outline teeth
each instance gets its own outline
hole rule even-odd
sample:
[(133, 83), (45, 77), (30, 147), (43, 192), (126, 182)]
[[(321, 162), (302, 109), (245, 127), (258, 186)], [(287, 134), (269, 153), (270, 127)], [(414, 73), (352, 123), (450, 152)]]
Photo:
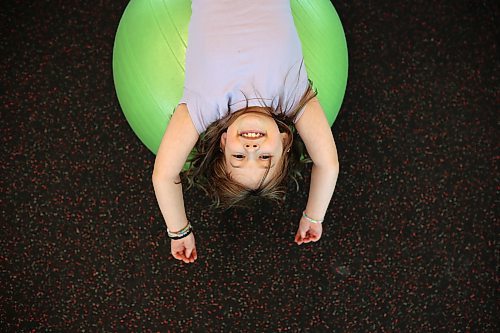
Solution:
[(255, 138), (263, 136), (264, 135), (260, 133), (256, 133), (250, 132), (248, 133), (242, 133), (241, 136), (249, 138)]

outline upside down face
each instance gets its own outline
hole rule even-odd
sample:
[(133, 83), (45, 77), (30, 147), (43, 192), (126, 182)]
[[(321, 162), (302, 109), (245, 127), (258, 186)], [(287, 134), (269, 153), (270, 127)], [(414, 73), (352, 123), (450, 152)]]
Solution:
[(265, 180), (272, 179), (279, 170), (279, 166), (283, 153), (283, 148), (288, 136), (286, 133), (280, 133), (278, 126), (273, 118), (262, 108), (255, 107), (240, 115), (231, 123), (226, 132), (222, 134), (220, 142), (225, 157), (226, 169), (230, 174), (232, 179), (248, 189), (257, 189), (261, 183), (268, 168), (269, 170)]

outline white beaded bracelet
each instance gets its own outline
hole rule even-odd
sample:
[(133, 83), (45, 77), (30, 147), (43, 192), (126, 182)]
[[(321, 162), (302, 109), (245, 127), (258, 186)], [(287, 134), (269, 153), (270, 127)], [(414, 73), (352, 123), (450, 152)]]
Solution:
[(303, 211), (303, 215), (302, 216), (308, 221), (312, 223), (317, 223), (321, 224), (324, 220), (317, 220), (313, 219), (306, 215), (305, 211)]

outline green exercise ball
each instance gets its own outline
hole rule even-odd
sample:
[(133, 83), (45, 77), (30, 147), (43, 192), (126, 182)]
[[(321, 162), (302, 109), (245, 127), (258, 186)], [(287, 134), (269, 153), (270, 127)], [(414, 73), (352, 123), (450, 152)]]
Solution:
[[(125, 10), (118, 26), (113, 49), (113, 76), (118, 100), (125, 116), (132, 129), (149, 150), (156, 154), (168, 122), (183, 93), (185, 70), (185, 54), (187, 45), (188, 27), (191, 14), (191, 0), (131, 0)], [(334, 8), (329, 0), (290, 0), (295, 23), (302, 45), (304, 60), (308, 74), (318, 92), (318, 98), (324, 110), (330, 125), (332, 125), (340, 109), (347, 83), (348, 63), (347, 46), (341, 22)]]

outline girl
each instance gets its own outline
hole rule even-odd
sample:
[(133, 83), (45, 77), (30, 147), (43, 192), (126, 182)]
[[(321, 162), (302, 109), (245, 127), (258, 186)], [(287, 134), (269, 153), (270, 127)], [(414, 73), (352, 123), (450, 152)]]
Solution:
[(231, 206), (247, 201), (250, 196), (260, 196), (280, 201), (287, 175), (294, 176), (300, 175), (301, 156), (309, 156), (313, 163), (308, 200), (295, 237), (295, 242), (299, 244), (318, 241), (322, 233), (322, 222), (334, 190), (339, 170), (336, 147), (331, 130), (304, 66), (300, 41), (294, 23), (289, 0), (192, 0), (192, 13), (189, 25), (186, 58), (184, 93), (168, 125), (158, 151), (152, 176), (155, 193), (171, 239), (171, 253), (177, 259), (189, 263), (197, 259), (194, 235), (185, 213), (180, 173), (192, 149), (196, 146), (196, 155), (192, 157), (190, 169), (184, 174), (190, 185), (198, 184), (212, 197), (217, 205)]

